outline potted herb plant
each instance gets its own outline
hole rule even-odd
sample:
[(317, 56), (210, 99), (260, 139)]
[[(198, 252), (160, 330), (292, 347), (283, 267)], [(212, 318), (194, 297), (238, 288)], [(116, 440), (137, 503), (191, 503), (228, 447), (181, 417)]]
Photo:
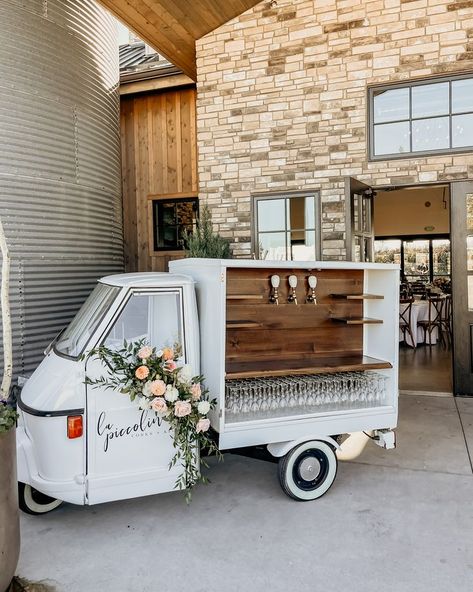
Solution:
[(210, 209), (205, 204), (198, 219), (196, 229), (191, 233), (185, 232), (183, 237), (186, 257), (199, 258), (231, 259), (230, 246), (229, 241), (213, 231)]

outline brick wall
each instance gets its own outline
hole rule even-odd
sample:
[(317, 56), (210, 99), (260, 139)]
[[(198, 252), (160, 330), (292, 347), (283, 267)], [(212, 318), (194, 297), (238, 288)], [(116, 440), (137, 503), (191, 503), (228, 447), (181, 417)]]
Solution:
[(272, 3), (265, 1), (197, 42), (198, 95), (197, 103), (200, 197), (211, 208), (215, 225), (223, 235), (233, 237), (235, 256), (251, 257), (251, 194), (268, 191), (317, 189), (322, 194), (323, 257), (329, 259), (344, 258), (345, 232), (344, 176), (353, 176), (372, 185), (398, 185), (473, 178), (473, 154), (464, 154), (369, 162), (367, 155), (367, 85), (473, 70), (473, 0), (378, 0), (358, 2), (351, 0), (278, 0)]

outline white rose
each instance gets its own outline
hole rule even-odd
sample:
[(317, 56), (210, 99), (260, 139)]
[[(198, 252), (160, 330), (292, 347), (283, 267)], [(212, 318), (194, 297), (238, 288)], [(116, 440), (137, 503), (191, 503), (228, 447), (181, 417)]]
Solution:
[(163, 354), (163, 351), (162, 350), (158, 350), (156, 353), (156, 357), (159, 358), (161, 358)]
[(206, 415), (210, 410), (210, 404), (208, 401), (204, 400), (205, 401), (200, 401), (197, 406), (197, 407), (199, 414), (204, 415)]
[(184, 383), (187, 383), (191, 381), (192, 377), (192, 369), (190, 365), (186, 364), (180, 369), (179, 374), (179, 380)]
[(167, 385), (165, 395), (164, 393), (164, 398), (169, 402), (174, 402), (178, 399), (179, 393), (177, 389), (171, 385)]
[(139, 409), (143, 410), (147, 410), (151, 408), (151, 400), (146, 397), (140, 397), (139, 400)]
[(153, 395), (151, 391), (151, 381), (147, 381), (143, 387), (142, 392), (143, 396), (146, 397), (152, 397)]

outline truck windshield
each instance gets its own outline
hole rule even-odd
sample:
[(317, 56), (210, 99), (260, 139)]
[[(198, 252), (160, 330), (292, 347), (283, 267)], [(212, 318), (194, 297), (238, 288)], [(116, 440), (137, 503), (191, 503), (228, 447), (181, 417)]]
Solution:
[(55, 345), (55, 350), (59, 353), (75, 359), (82, 354), (89, 339), (96, 330), (104, 315), (111, 305), (121, 288), (99, 283), (92, 292), (69, 325), (59, 337)]

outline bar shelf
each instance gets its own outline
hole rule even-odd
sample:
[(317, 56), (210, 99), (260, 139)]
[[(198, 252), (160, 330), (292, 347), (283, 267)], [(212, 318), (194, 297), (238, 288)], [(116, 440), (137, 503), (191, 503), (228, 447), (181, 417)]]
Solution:
[(331, 317), (332, 321), (340, 322), (349, 325), (354, 325), (375, 324), (383, 324), (383, 320), (379, 319), (370, 318), (364, 317)]
[(330, 294), (331, 298), (337, 299), (356, 300), (383, 300), (385, 296), (381, 295), (371, 294), (364, 293), (362, 294)]
[(260, 294), (227, 294), (226, 298), (228, 299), (226, 300), (263, 300), (264, 296)]
[(263, 326), (262, 323), (250, 320), (242, 320), (240, 321), (226, 321), (226, 330), (231, 329), (252, 328), (258, 328)]
[(360, 371), (392, 368), (392, 364), (384, 360), (362, 355), (338, 357), (328, 357), (316, 359), (296, 360), (263, 360), (239, 362), (240, 361), (227, 361), (227, 366), (226, 379), (238, 379), (256, 377), (272, 377), (292, 375), (313, 375), (317, 374), (343, 372)]

